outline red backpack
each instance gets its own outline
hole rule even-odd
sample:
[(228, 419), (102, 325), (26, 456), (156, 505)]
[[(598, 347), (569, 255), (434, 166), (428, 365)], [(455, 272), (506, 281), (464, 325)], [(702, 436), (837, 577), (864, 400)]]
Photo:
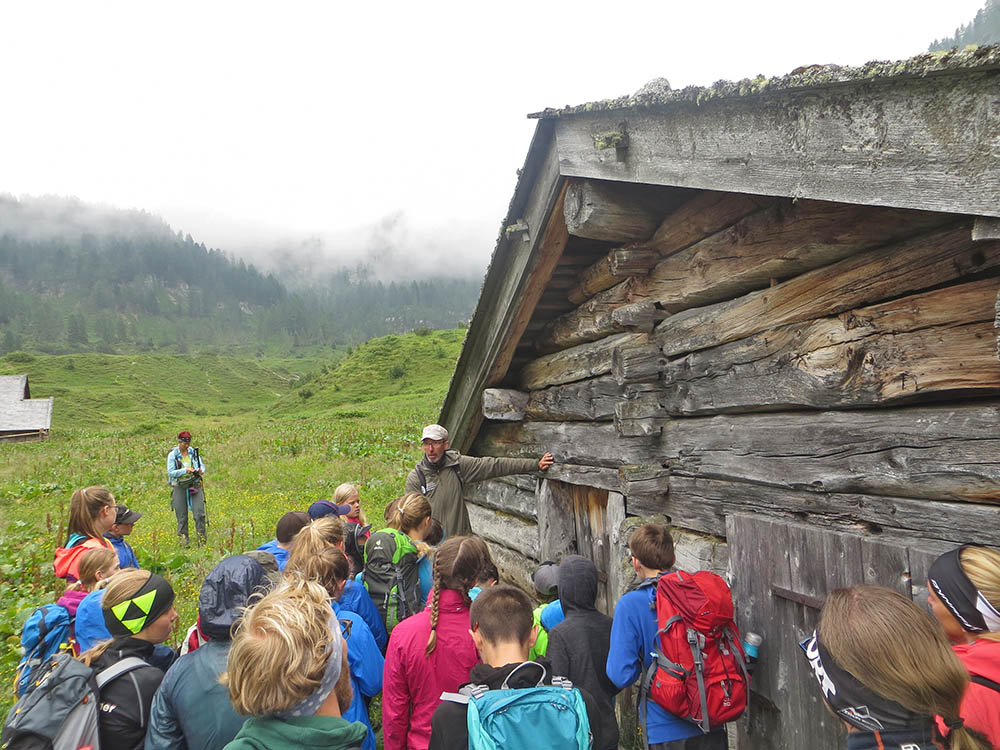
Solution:
[(694, 722), (706, 733), (715, 727), (738, 718), (749, 705), (749, 676), (739, 634), (733, 619), (734, 607), (729, 587), (721, 577), (708, 571), (693, 573), (677, 571), (660, 576), (657, 584), (656, 603), (658, 632), (654, 644), (654, 658), (643, 681), (644, 694), (671, 714)]

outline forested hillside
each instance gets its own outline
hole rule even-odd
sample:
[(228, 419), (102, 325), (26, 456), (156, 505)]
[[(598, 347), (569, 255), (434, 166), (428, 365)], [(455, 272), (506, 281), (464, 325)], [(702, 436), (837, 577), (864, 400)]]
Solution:
[(987, 0), (986, 4), (978, 12), (972, 21), (956, 29), (953, 36), (934, 41), (929, 47), (929, 51), (946, 50), (956, 46), (960, 48), (970, 45), (988, 45), (1000, 42), (1000, 0)]
[(0, 353), (23, 349), (55, 354), (84, 351), (115, 352), (164, 350), (183, 353), (198, 350), (248, 348), (281, 352), (299, 346), (347, 346), (375, 336), (425, 327), (454, 327), (470, 317), (479, 289), (479, 280), (442, 278), (385, 284), (356, 271), (330, 272), (316, 286), (291, 292), (279, 280), (232, 256), (174, 231), (159, 218), (144, 212), (93, 207), (74, 199), (52, 197), (24, 199), (0, 196)]

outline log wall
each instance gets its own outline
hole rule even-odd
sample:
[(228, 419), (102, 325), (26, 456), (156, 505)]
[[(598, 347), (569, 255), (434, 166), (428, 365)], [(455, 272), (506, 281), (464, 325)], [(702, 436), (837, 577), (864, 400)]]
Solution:
[[(558, 463), (538, 483), (534, 477), (506, 478), (477, 485), (469, 498), (473, 526), (499, 551), (511, 578), (527, 586), (534, 566), (558, 545), (552, 540), (577, 533), (596, 545), (587, 529), (571, 529), (553, 513), (560, 484), (592, 488), (620, 498), (627, 517), (663, 516), (676, 530), (680, 564), (722, 570), (727, 567), (727, 518), (737, 512), (912, 545), (920, 541), (1000, 543), (995, 520), (1000, 497), (1000, 443), (1000, 373), (995, 326), (1000, 275), (1000, 241), (983, 232), (981, 218), (940, 213), (712, 192), (688, 193), (683, 204), (654, 191), (644, 198), (637, 187), (569, 181), (565, 209), (552, 215), (581, 232), (623, 242), (587, 268), (564, 291), (570, 310), (548, 320), (538, 310), (518, 346), (536, 355), (484, 396), (484, 421), (470, 452), (479, 455), (536, 456), (551, 450)], [(631, 526), (610, 532), (611, 588), (628, 583), (619, 565)], [(588, 550), (596, 559), (607, 550)]]

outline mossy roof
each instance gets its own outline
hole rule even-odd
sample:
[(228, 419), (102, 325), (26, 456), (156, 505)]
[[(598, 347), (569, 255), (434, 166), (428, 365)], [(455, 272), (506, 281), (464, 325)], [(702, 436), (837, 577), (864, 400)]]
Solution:
[(892, 79), (915, 78), (958, 72), (987, 70), (1000, 68), (1000, 44), (926, 53), (902, 61), (874, 61), (858, 67), (848, 67), (836, 65), (813, 65), (798, 68), (786, 75), (770, 78), (759, 76), (738, 81), (719, 81), (708, 87), (691, 86), (674, 91), (664, 79), (655, 79), (634, 94), (621, 97), (560, 108), (548, 108), (527, 116), (536, 119), (551, 119), (596, 112), (669, 109), (675, 106), (699, 105), (709, 101), (750, 97), (856, 83)]

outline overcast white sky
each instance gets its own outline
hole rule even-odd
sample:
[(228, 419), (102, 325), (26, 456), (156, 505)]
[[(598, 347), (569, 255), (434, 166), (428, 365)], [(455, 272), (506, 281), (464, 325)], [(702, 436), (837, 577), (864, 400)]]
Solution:
[(180, 2), (34, 1), (0, 3), (0, 64), (3, 98), (0, 120), (0, 193), (76, 195), (88, 201), (149, 210), (208, 245), (243, 254), (318, 237), (328, 253), (348, 262), (381, 246), (391, 246), (385, 265), (483, 273), (535, 126), (526, 112), (631, 93), (653, 77), (666, 77), (675, 88), (757, 75), (781, 75), (800, 65), (823, 63), (853, 64), (912, 56), (971, 19), (985, 0), (840, 0), (834, 4), (791, 0), (502, 2)]

